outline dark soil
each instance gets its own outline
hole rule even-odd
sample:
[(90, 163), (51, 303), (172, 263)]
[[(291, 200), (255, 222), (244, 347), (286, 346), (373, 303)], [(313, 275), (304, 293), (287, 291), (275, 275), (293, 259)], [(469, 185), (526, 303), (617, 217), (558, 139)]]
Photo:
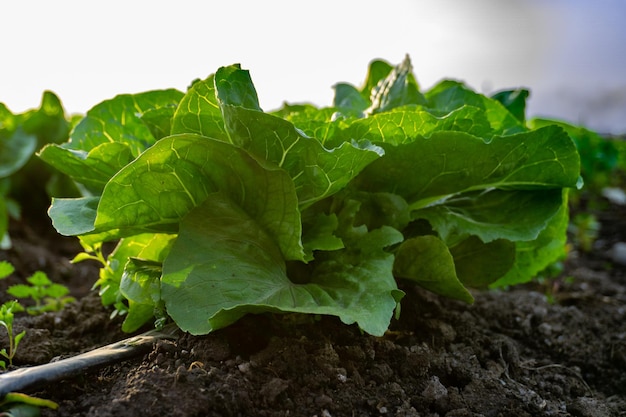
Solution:
[[(571, 252), (563, 273), (554, 280), (520, 286), (507, 290), (476, 292), (474, 306), (447, 300), (413, 287), (406, 287), (401, 317), (384, 337), (370, 337), (332, 317), (317, 318), (270, 315), (248, 316), (231, 327), (203, 337), (181, 335), (177, 340), (157, 342), (150, 353), (27, 392), (60, 403), (57, 411), (42, 409), (43, 416), (433, 416), (461, 417), (470, 416), (626, 416), (626, 267), (612, 262), (607, 254), (613, 243), (626, 240), (626, 207), (612, 206), (599, 213), (603, 229), (592, 253)], [(75, 239), (58, 237), (49, 227), (26, 222), (12, 224), (13, 249), (0, 253), (0, 259), (9, 259), (17, 268), (17, 273), (1, 284), (0, 290), (23, 279), (36, 270), (44, 270), (54, 280), (69, 286), (78, 301), (66, 307), (64, 311), (36, 317), (18, 316), (15, 330), (28, 329), (15, 359), (15, 367), (26, 367), (68, 357), (127, 337), (91, 288), (99, 273), (96, 264), (71, 265), (69, 261), (80, 249)], [(0, 346), (7, 346), (6, 334), (0, 334)]]

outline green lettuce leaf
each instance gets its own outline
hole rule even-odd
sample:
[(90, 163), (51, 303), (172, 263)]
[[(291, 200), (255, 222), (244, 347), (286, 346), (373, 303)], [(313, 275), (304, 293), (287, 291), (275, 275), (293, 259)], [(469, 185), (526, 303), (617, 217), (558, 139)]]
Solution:
[(526, 119), (526, 102), (530, 94), (529, 90), (523, 89), (517, 89), (511, 90), (500, 91), (492, 95), (491, 98), (498, 101), (506, 107), (521, 123), (525, 123)]
[(215, 80), (215, 75), (210, 75), (206, 80), (202, 81), (198, 80), (194, 82), (180, 102), (173, 117), (172, 122), (171, 134), (193, 133), (229, 142), (229, 138), (224, 126), (224, 122), (216, 95)]
[(262, 164), (252, 158), (243, 150), (224, 142), (192, 134), (182, 134), (162, 139), (123, 169), (107, 183), (99, 203), (94, 226), (96, 233), (119, 228), (125, 234), (133, 234), (139, 231), (176, 232), (180, 221), (188, 212), (202, 203), (210, 194), (221, 191), (259, 222), (275, 240), (287, 259), (303, 259), (304, 255), (301, 242), (301, 221), (293, 183), (285, 171), (272, 165)]
[[(120, 239), (112, 252), (107, 258), (107, 264), (100, 271), (99, 278), (93, 286), (98, 289), (104, 305), (110, 305), (116, 303), (120, 303), (123, 298), (120, 287), (123, 286), (125, 295), (136, 304), (155, 304), (147, 300), (157, 301), (152, 283), (145, 288), (133, 287), (134, 283), (141, 281), (148, 283), (148, 279), (142, 277), (137, 268), (127, 268), (131, 259), (144, 259), (152, 265), (162, 262), (168, 252), (175, 235), (147, 233), (135, 235), (131, 238)], [(133, 309), (124, 307), (124, 312)], [(127, 280), (125, 284), (121, 285), (123, 280)]]
[(159, 90), (136, 94), (123, 94), (94, 106), (76, 126), (70, 135), (70, 140), (60, 145), (49, 143), (39, 151), (38, 156), (48, 164), (71, 177), (75, 181), (85, 185), (90, 193), (99, 195), (112, 176), (160, 138), (169, 133), (170, 120), (177, 105), (184, 94), (177, 90)]
[(71, 134), (70, 141), (64, 145), (71, 149), (78, 149), (88, 151), (103, 143), (112, 142), (120, 142), (129, 146), (134, 157), (155, 143), (156, 139), (153, 135), (153, 122), (148, 125), (142, 121), (142, 114), (152, 110), (167, 107), (176, 108), (180, 99), (184, 96), (179, 90), (170, 89), (168, 90), (158, 90), (135, 94), (123, 94), (102, 102), (88, 111), (86, 116), (80, 121)]
[(10, 134), (0, 129), (0, 178), (7, 177), (11, 175), (20, 169), (28, 162), (35, 151), (37, 146), (37, 136), (26, 133), (23, 129), (19, 128)]
[[(493, 288), (519, 284), (527, 282), (531, 280), (540, 272), (558, 260), (566, 256), (567, 230), (569, 222), (569, 211), (566, 197), (564, 197), (564, 203), (556, 214), (549, 220), (547, 225), (535, 240), (515, 242), (516, 248), (516, 261), (512, 268), (504, 275), (490, 285)], [(567, 195), (567, 190), (562, 190), (563, 194)]]
[[(343, 142), (338, 142), (335, 138), (344, 124), (343, 120), (337, 118), (338, 113), (334, 107), (318, 108), (309, 104), (293, 105), (285, 104), (282, 108), (271, 113), (273, 115), (279, 117), (292, 123), (307, 136), (314, 138), (321, 142), (325, 147), (331, 149), (339, 145)], [(329, 138), (333, 138), (333, 143), (337, 145), (331, 145)]]
[(471, 236), (457, 245), (450, 248), (450, 252), (454, 260), (455, 271), (459, 279), (465, 286), (475, 288), (485, 288), (499, 279), (508, 273), (514, 265), (516, 261), (516, 246), (515, 242), (504, 239), (495, 240), (485, 243), (475, 236)]
[(94, 231), (94, 225), (97, 212), (97, 208), (100, 198), (92, 196), (91, 197), (71, 198), (53, 198), (49, 209), (48, 214), (52, 221), (53, 226), (59, 234), (66, 236), (79, 236), (88, 234)]
[(467, 87), (462, 83), (450, 80), (444, 80), (425, 93), (427, 102), (426, 106), (439, 112), (446, 113), (464, 106), (470, 106), (479, 108), (483, 111), (496, 135), (507, 135), (519, 133), (527, 130), (521, 121), (513, 114), (499, 101), (475, 92)]
[(414, 208), (424, 207), (438, 200), (442, 201), (454, 194), (491, 188), (529, 190), (569, 187), (575, 187), (579, 179), (579, 156), (571, 139), (558, 127), (550, 126), (541, 129), (509, 136), (497, 136), (487, 140), (460, 132), (436, 132), (429, 138), (418, 137), (412, 142), (399, 146), (382, 145), (385, 150), (385, 157), (371, 163), (352, 183), (356, 188), (372, 192), (391, 192), (401, 195)]
[(561, 208), (563, 204), (561, 189), (534, 190), (530, 191), (526, 190), (505, 191), (492, 188), (484, 191), (463, 193), (445, 200), (445, 202), (421, 209), (413, 213), (414, 218), (426, 219), (438, 233), (440, 237), (451, 246), (470, 235), (478, 236), (483, 242), (490, 242), (499, 239), (507, 239), (511, 241), (528, 241), (536, 239), (542, 230), (546, 228), (549, 221)]
[(393, 272), (396, 277), (413, 281), (432, 292), (452, 298), (458, 299), (473, 304), (473, 297), (459, 280), (456, 273), (454, 260), (446, 244), (435, 236), (427, 235), (406, 239), (395, 252), (395, 262), (393, 266)]
[[(318, 140), (307, 136), (291, 123), (281, 118), (260, 111), (256, 99), (256, 92), (252, 83), (247, 76), (247, 72), (235, 67), (224, 71), (217, 83), (219, 101), (231, 142), (247, 150), (258, 159), (274, 163), (288, 172), (295, 184), (301, 207), (306, 207), (339, 191), (368, 164), (382, 155), (381, 149), (368, 143), (345, 142), (333, 149), (326, 149)], [(238, 88), (225, 90), (220, 86), (233, 84)], [(236, 78), (231, 84), (230, 78)]]
[(357, 88), (350, 84), (346, 83), (338, 83), (333, 86), (335, 93), (332, 106), (344, 114), (351, 114), (355, 116), (362, 117), (365, 111), (372, 103), (365, 97), (362, 94)]
[(287, 171), (295, 184), (301, 207), (306, 207), (340, 190), (370, 162), (374, 159), (379, 158), (382, 152), (378, 147), (365, 143), (342, 143), (335, 149), (326, 149), (319, 140), (309, 137), (290, 122), (280, 117), (262, 112), (259, 106), (256, 91), (247, 71), (241, 69), (239, 65), (220, 68), (216, 74), (202, 81), (197, 81), (182, 101), (174, 117), (173, 126), (173, 133), (192, 132), (233, 144), (246, 150), (261, 161), (273, 163)]
[[(363, 236), (357, 249), (326, 252), (324, 259), (317, 260), (308, 283), (298, 284), (291, 281), (287, 274), (286, 264), (279, 248), (258, 223), (226, 197), (220, 195), (209, 199), (183, 219), (179, 235), (163, 265), (162, 294), (168, 313), (182, 329), (193, 334), (204, 334), (228, 325), (247, 313), (276, 312), (291, 312), (336, 315), (346, 324), (357, 323), (365, 332), (381, 336), (387, 328), (394, 310), (401, 295), (390, 272), (393, 256), (382, 251), (382, 247), (398, 242), (402, 238), (395, 229), (385, 228)], [(360, 251), (366, 256), (355, 256)]]
[(334, 251), (345, 247), (343, 241), (335, 233), (339, 226), (339, 221), (336, 213), (327, 214), (321, 211), (310, 209), (302, 212), (303, 232), (303, 245), (306, 256), (304, 260), (308, 262), (314, 259), (314, 251), (324, 250), (325, 251)]
[(412, 66), (408, 54), (402, 63), (392, 69), (386, 77), (379, 80), (377, 84), (371, 89), (370, 99), (371, 105), (365, 110), (365, 114), (370, 115), (387, 111), (402, 106), (412, 104), (426, 104), (426, 100), (420, 92), (417, 83), (413, 77), (412, 70)]
[(10, 249), (11, 245), (11, 241), (8, 232), (9, 215), (7, 205), (4, 196), (0, 195), (0, 249), (5, 250)]
[(345, 123), (349, 125), (333, 136), (328, 144), (340, 143), (346, 140), (353, 140), (360, 141), (365, 140), (379, 144), (383, 143), (395, 146), (413, 142), (419, 137), (430, 137), (434, 132), (449, 131), (455, 131), (467, 133), (479, 137), (491, 137), (491, 127), (489, 123), (481, 109), (469, 106), (463, 106), (443, 115), (436, 115), (427, 110), (409, 107), (404, 107)]
[(61, 172), (71, 177), (77, 182), (84, 185), (95, 194), (101, 194), (107, 182), (120, 170), (131, 162), (133, 158), (130, 147), (126, 144), (119, 142), (108, 142), (96, 146), (88, 152), (83, 150), (76, 150), (50, 144), (41, 149), (38, 155), (41, 159)]

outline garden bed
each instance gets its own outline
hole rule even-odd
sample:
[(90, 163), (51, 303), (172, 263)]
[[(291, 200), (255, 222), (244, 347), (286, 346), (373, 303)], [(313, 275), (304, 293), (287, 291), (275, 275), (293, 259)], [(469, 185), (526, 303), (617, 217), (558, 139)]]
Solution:
[[(497, 291), (475, 292), (476, 303), (472, 305), (446, 299), (412, 286), (403, 287), (407, 293), (399, 321), (392, 321), (391, 330), (383, 337), (372, 337), (340, 322), (338, 318), (270, 315), (248, 316), (233, 325), (206, 336), (180, 335), (177, 339), (158, 342), (149, 353), (69, 379), (33, 389), (27, 393), (58, 402), (60, 410), (41, 409), (44, 416), (352, 416), (388, 415), (401, 416), (626, 416), (626, 267), (612, 262), (607, 254), (615, 242), (626, 241), (626, 208), (614, 204), (598, 213), (603, 228), (592, 253), (571, 252), (562, 274), (553, 280)], [(97, 294), (90, 289), (98, 276), (98, 265), (88, 263), (72, 265), (68, 261), (81, 249), (76, 240), (59, 236), (38, 218), (11, 224), (13, 248), (0, 254), (17, 267), (17, 273), (1, 285), (10, 285), (37, 270), (45, 270), (53, 280), (67, 285), (78, 300), (60, 312), (33, 317), (16, 316), (16, 331), (28, 330), (15, 358), (15, 367), (27, 367), (68, 357), (129, 337), (121, 332), (119, 319), (109, 319), (111, 310), (103, 307)], [(0, 344), (6, 345), (6, 335), (0, 335)]]
[[(0, 105), (2, 155), (11, 155), (0, 162), (0, 232), (2, 251), (0, 272), (5, 333), (0, 334), (9, 373), (0, 374), (0, 398), (14, 405), (12, 391), (42, 398), (42, 415), (93, 416), (534, 416), (621, 416), (626, 408), (626, 292), (625, 288), (626, 204), (623, 192), (626, 144), (560, 121), (525, 118), (526, 89), (506, 90), (487, 98), (457, 81), (443, 80), (425, 92), (420, 91), (408, 56), (397, 66), (373, 59), (362, 87), (337, 83), (332, 107), (289, 105), (268, 114), (262, 110), (249, 72), (235, 63), (191, 84), (186, 92), (171, 89), (119, 95), (68, 121), (57, 95), (45, 91), (40, 109), (16, 115)], [(49, 311), (34, 317), (18, 311), (11, 297), (18, 297), (29, 312)], [(57, 305), (41, 305), (43, 286)], [(63, 286), (74, 299), (63, 308)], [(102, 351), (116, 353), (114, 360), (102, 362)], [(153, 324), (167, 334), (154, 334)]]

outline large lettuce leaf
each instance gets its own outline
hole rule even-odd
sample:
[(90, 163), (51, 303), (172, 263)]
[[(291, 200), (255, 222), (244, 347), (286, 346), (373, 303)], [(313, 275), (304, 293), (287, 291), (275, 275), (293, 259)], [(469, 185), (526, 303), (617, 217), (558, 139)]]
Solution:
[(83, 185), (92, 193), (99, 194), (111, 177), (159, 139), (169, 134), (171, 117), (184, 93), (177, 90), (171, 89), (134, 94), (122, 94), (94, 106), (76, 126), (70, 134), (70, 141), (60, 145), (49, 143), (39, 151), (39, 157), (46, 162)]
[(345, 142), (332, 149), (326, 149), (320, 141), (306, 135), (290, 122), (280, 117), (262, 112), (259, 106), (256, 91), (247, 71), (240, 69), (239, 64), (221, 68), (215, 75), (196, 83), (182, 101), (174, 119), (174, 133), (187, 132), (198, 133), (231, 143), (246, 150), (260, 160), (273, 163), (287, 171), (295, 184), (301, 206), (305, 207), (333, 194), (340, 190), (368, 164), (382, 155), (381, 149), (368, 143)]
[(328, 252), (311, 267), (308, 283), (295, 283), (288, 277), (286, 264), (278, 246), (260, 224), (221, 193), (213, 196), (183, 219), (179, 235), (163, 265), (162, 294), (168, 312), (181, 328), (194, 334), (203, 334), (230, 324), (245, 314), (271, 311), (337, 315), (347, 324), (358, 323), (363, 330), (375, 335), (382, 335), (387, 328), (393, 311), (401, 295), (390, 272), (394, 256), (383, 251), (384, 247), (402, 240), (401, 234), (393, 229), (386, 228), (363, 234), (354, 248)]
[(221, 191), (253, 217), (276, 241), (287, 259), (301, 259), (303, 255), (301, 243), (301, 222), (293, 183), (284, 170), (271, 165), (263, 166), (242, 150), (227, 143), (192, 134), (182, 134), (163, 139), (118, 173), (106, 186), (100, 200), (94, 225), (96, 232), (114, 229), (130, 229), (133, 234), (136, 230), (177, 232), (179, 222), (189, 211), (198, 206), (214, 192)]
[(567, 134), (557, 127), (550, 126), (541, 129), (509, 136), (498, 136), (491, 138), (478, 137), (462, 132), (437, 132), (428, 137), (415, 136), (412, 141), (406, 141), (400, 146), (388, 146), (387, 142), (394, 144), (396, 140), (382, 136), (383, 141), (378, 144), (385, 149), (385, 157), (371, 163), (352, 183), (357, 188), (369, 191), (392, 191), (402, 196), (417, 209), (455, 194), (491, 188), (535, 190), (545, 188), (575, 187), (579, 177), (579, 157), (575, 146)]

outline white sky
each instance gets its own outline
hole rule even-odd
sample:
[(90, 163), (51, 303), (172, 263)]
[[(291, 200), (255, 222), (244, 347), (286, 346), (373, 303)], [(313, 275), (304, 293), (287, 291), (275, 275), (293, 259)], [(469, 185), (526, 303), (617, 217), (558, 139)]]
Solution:
[(286, 0), (175, 1), (141, 0), (78, 1), (74, 0), (0, 0), (0, 100), (16, 113), (38, 106), (44, 90), (52, 90), (60, 97), (69, 113), (84, 113), (96, 103), (119, 94), (174, 87), (184, 91), (193, 79), (205, 77), (221, 66), (239, 63), (251, 72), (263, 109), (272, 110), (284, 102), (312, 102), (320, 106), (331, 105), (334, 84), (342, 80), (359, 86), (364, 80), (369, 61), (378, 57), (397, 65), (408, 52), (413, 62), (416, 77), (424, 90), (445, 77), (462, 80), (481, 93), (519, 86), (530, 88), (529, 114), (560, 118), (606, 132), (626, 133), (626, 24), (626, 0), (320, 0), (308, 1)]

